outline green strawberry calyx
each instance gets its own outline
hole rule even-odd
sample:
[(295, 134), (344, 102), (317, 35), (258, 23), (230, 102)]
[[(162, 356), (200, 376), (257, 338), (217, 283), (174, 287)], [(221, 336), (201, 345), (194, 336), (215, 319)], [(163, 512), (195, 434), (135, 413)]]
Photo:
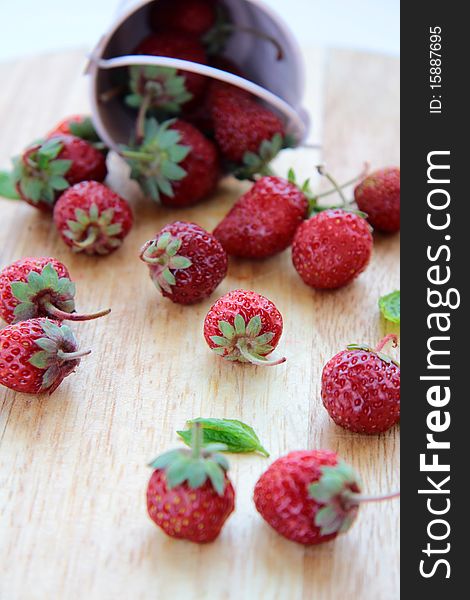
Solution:
[(150, 270), (152, 280), (159, 291), (163, 290), (169, 294), (172, 294), (172, 286), (176, 285), (176, 279), (174, 271), (187, 269), (193, 265), (192, 261), (186, 257), (178, 254), (182, 244), (182, 240), (172, 236), (169, 232), (165, 232), (156, 239), (148, 242), (143, 246), (140, 255), (140, 259), (151, 267)]
[(237, 179), (244, 180), (254, 180), (256, 176), (271, 176), (275, 173), (271, 170), (270, 164), (276, 157), (282, 149), (291, 147), (293, 143), (288, 136), (284, 136), (277, 132), (271, 140), (265, 140), (261, 143), (257, 153), (253, 152), (245, 152), (242, 165), (228, 165), (228, 169)]
[(308, 486), (309, 497), (321, 506), (314, 516), (314, 524), (320, 529), (320, 533), (325, 536), (338, 533), (344, 533), (350, 529), (357, 516), (360, 504), (367, 502), (374, 502), (396, 498), (400, 495), (400, 491), (378, 496), (370, 496), (362, 495), (360, 490), (361, 484), (356, 472), (345, 461), (339, 461), (335, 466), (321, 466), (321, 475), (318, 480)]
[(73, 121), (69, 123), (69, 127), (71, 134), (84, 140), (101, 152), (106, 153), (108, 148), (106, 146), (99, 136), (93, 124), (91, 117), (86, 116), (78, 121)]
[(128, 106), (139, 109), (137, 124), (138, 137), (142, 138), (145, 134), (144, 129), (144, 123), (147, 112), (151, 109), (158, 109), (175, 114), (180, 112), (182, 106), (194, 97), (186, 88), (186, 76), (179, 75), (177, 69), (150, 65), (146, 66), (134, 66), (130, 67), (130, 94), (126, 96), (125, 101)]
[(157, 202), (161, 193), (169, 197), (174, 197), (172, 184), (185, 178), (188, 172), (179, 165), (191, 153), (191, 148), (180, 144), (182, 137), (178, 129), (169, 129), (176, 121), (171, 119), (159, 124), (155, 118), (145, 120), (143, 142), (128, 147), (122, 145), (120, 153), (130, 166), (131, 170), (130, 177), (138, 182), (144, 193)]
[(33, 270), (28, 274), (27, 281), (12, 281), (11, 286), (12, 295), (19, 301), (14, 311), (14, 323), (42, 316), (48, 316), (60, 320), (84, 321), (94, 319), (108, 314), (110, 309), (88, 314), (76, 314), (74, 297), (76, 291), (75, 284), (68, 278), (59, 276), (52, 263), (47, 263), (39, 274)]
[(233, 325), (226, 321), (219, 321), (218, 325), (221, 335), (210, 336), (211, 341), (217, 346), (211, 349), (217, 354), (226, 360), (250, 363), (259, 366), (273, 366), (281, 364), (287, 360), (284, 357), (276, 360), (271, 360), (265, 357), (275, 349), (270, 343), (275, 335), (272, 331), (261, 334), (262, 326), (261, 316), (257, 315), (251, 318), (247, 324), (242, 314), (237, 314), (234, 319)]
[(118, 222), (113, 222), (115, 212), (113, 208), (109, 208), (101, 211), (94, 202), (87, 211), (76, 207), (74, 214), (75, 219), (70, 219), (66, 221), (67, 227), (63, 233), (73, 243), (72, 248), (74, 252), (80, 253), (105, 255), (117, 248), (122, 244), (122, 223)]
[(209, 444), (203, 447), (203, 435), (200, 423), (193, 423), (192, 428), (192, 434), (191, 449), (176, 449), (165, 453), (151, 462), (149, 466), (156, 470), (164, 470), (168, 488), (172, 489), (186, 482), (191, 489), (196, 489), (201, 487), (209, 480), (218, 495), (223, 496), (227, 482), (226, 473), (230, 467), (226, 457), (219, 453), (227, 449), (224, 444)]
[(79, 351), (77, 341), (71, 329), (66, 325), (59, 325), (46, 318), (41, 324), (45, 336), (35, 340), (35, 344), (41, 349), (34, 353), (29, 360), (30, 364), (37, 368), (45, 371), (42, 378), (42, 383), (40, 391), (49, 390), (51, 393), (57, 387), (64, 377), (64, 373), (68, 374), (74, 370), (79, 363), (82, 357), (90, 354), (91, 350)]
[(366, 344), (359, 344), (355, 343), (347, 346), (347, 350), (361, 350), (372, 353), (377, 355), (380, 359), (389, 364), (393, 364), (400, 367), (399, 363), (388, 355), (382, 352), (383, 348), (391, 341), (394, 348), (398, 346), (398, 336), (394, 334), (388, 334), (379, 342), (375, 348), (373, 348)]
[(13, 172), (12, 179), (20, 193), (34, 205), (42, 203), (52, 208), (58, 194), (68, 188), (69, 184), (65, 177), (73, 161), (57, 158), (63, 148), (63, 143), (60, 138), (54, 137), (48, 140), (39, 142), (31, 146), (20, 156), (13, 159)]

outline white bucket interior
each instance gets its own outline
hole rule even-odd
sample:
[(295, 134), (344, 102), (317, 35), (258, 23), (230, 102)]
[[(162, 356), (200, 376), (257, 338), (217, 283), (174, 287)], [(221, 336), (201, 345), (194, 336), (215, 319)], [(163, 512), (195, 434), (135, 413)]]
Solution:
[(254, 0), (224, 0), (234, 23), (256, 29), (276, 38), (283, 48), (284, 57), (277, 61), (276, 50), (271, 43), (242, 32), (233, 33), (223, 54), (234, 61), (251, 81), (207, 66), (169, 58), (141, 56), (132, 56), (133, 49), (151, 32), (149, 24), (149, 13), (152, 2), (135, 2), (120, 15), (107, 35), (103, 37), (92, 55), (89, 70), (91, 78), (91, 101), (94, 120), (98, 132), (106, 143), (114, 148), (121, 143), (127, 143), (135, 122), (135, 113), (124, 105), (121, 96), (103, 104), (99, 99), (102, 94), (117, 85), (120, 77), (126, 78), (128, 64), (155, 64), (185, 69), (229, 82), (245, 89), (257, 96), (282, 117), (286, 124), (286, 130), (299, 142), (305, 138), (308, 130), (308, 118), (301, 106), (304, 89), (304, 71), (300, 51), (295, 40), (282, 21), (265, 6)]

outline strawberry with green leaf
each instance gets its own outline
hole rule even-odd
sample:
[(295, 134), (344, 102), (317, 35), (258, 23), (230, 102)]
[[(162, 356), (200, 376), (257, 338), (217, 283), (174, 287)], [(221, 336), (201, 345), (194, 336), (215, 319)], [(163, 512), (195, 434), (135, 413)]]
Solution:
[(182, 222), (178, 221), (165, 226), (154, 239), (147, 242), (141, 250), (140, 259), (148, 265), (151, 278), (158, 290), (166, 297), (176, 303), (185, 305), (197, 303), (210, 296), (225, 277), (227, 272), (227, 256), (221, 245), (212, 235), (194, 223)]
[(150, 518), (170, 537), (198, 543), (206, 543), (214, 541), (219, 535), (226, 520), (235, 509), (235, 492), (227, 473), (229, 466), (228, 461), (220, 452), (226, 449), (222, 444), (213, 444), (203, 447), (202, 432), (198, 424), (194, 424), (192, 431), (191, 450), (179, 449), (167, 452), (151, 462), (149, 466), (154, 470), (147, 487), (147, 507)]
[(352, 468), (338, 457), (335, 452), (323, 450), (293, 451), (277, 460), (259, 478), (254, 491), (254, 500), (256, 508), (266, 522), (278, 533), (289, 540), (305, 545), (314, 545), (332, 540), (340, 534), (347, 532), (353, 524), (362, 503), (393, 499), (399, 497), (399, 492), (375, 496), (366, 496), (361, 493), (361, 484), (358, 476)]
[(91, 354), (89, 350), (79, 351), (77, 341), (72, 331), (67, 325), (44, 318), (35, 318), (9, 325), (0, 331), (0, 384), (18, 392), (33, 394), (47, 392), (52, 393), (59, 386), (63, 379), (75, 371), (79, 364), (82, 357)]
[(160, 201), (165, 205), (173, 207), (181, 207), (193, 205), (210, 195), (215, 189), (220, 176), (220, 166), (216, 147), (193, 126), (183, 120), (169, 120), (160, 124), (154, 119), (145, 120), (143, 142), (127, 147), (122, 147), (121, 154), (131, 167), (131, 177), (137, 181), (145, 194), (155, 201)]
[(204, 321), (204, 336), (209, 347), (218, 355), (226, 360), (252, 364), (260, 366), (272, 366), (282, 364), (287, 359), (283, 358), (273, 360), (267, 357), (276, 347), (282, 334), (283, 326), (282, 315), (271, 301), (255, 292), (238, 289), (230, 292), (218, 300), (210, 309)]
[(75, 136), (84, 140), (106, 155), (108, 150), (106, 146), (97, 133), (92, 121), (91, 117), (84, 115), (72, 115), (60, 121), (47, 136), (48, 138), (63, 134)]
[(84, 321), (97, 318), (108, 314), (110, 309), (91, 314), (79, 314), (75, 312), (75, 285), (72, 281), (66, 266), (54, 258), (46, 257), (27, 257), (19, 260), (4, 268), (0, 273), (0, 315), (6, 323), (13, 323), (37, 317), (48, 317), (58, 320)]
[(105, 185), (94, 181), (84, 181), (66, 190), (59, 199), (54, 208), (54, 222), (64, 242), (75, 252), (90, 255), (106, 255), (118, 249), (131, 229), (133, 221), (132, 211), (127, 201), (122, 198)]
[(81, 181), (90, 180), (103, 181), (107, 174), (105, 158), (102, 153), (86, 141), (71, 135), (57, 135), (46, 140), (38, 142), (26, 149), (22, 155), (13, 159), (14, 166), (13, 177), (18, 194), (24, 200), (33, 206), (41, 210), (51, 210), (60, 194), (70, 186)]

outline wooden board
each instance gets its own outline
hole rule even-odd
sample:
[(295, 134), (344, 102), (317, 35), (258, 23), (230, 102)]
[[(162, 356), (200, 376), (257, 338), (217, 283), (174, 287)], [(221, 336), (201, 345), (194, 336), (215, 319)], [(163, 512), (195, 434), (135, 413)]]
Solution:
[[(112, 185), (132, 202), (136, 217), (135, 228), (117, 253), (101, 260), (72, 255), (60, 241), (49, 218), (26, 205), (0, 199), (0, 268), (25, 255), (52, 255), (66, 263), (78, 285), (78, 306), (81, 310), (112, 306), (110, 317), (74, 326), (82, 345), (94, 351), (52, 397), (31, 397), (0, 389), (0, 597), (4, 600), (208, 599), (319, 600), (390, 600), (398, 598), (399, 506), (396, 502), (364, 507), (351, 533), (321, 547), (305, 548), (280, 538), (258, 516), (251, 499), (254, 483), (270, 461), (258, 456), (232, 457), (232, 477), (237, 490), (237, 508), (216, 543), (202, 547), (167, 539), (148, 519), (144, 498), (149, 471), (145, 463), (164, 449), (178, 445), (176, 433), (188, 418), (199, 416), (239, 418), (254, 426), (273, 459), (293, 449), (328, 448), (337, 451), (361, 473), (365, 489), (371, 493), (395, 489), (399, 484), (399, 429), (378, 437), (356, 436), (334, 426), (321, 405), (319, 383), (323, 364), (349, 342), (375, 341), (388, 330), (378, 314), (377, 297), (399, 287), (399, 236), (377, 237), (371, 267), (353, 285), (337, 292), (317, 293), (304, 286), (292, 266), (289, 252), (258, 264), (232, 260), (227, 278), (211, 299), (191, 308), (178, 307), (158, 296), (137, 256), (139, 247), (167, 222), (177, 219), (193, 220), (210, 230), (245, 186), (224, 180), (215, 199), (192, 209), (175, 212), (156, 207), (139, 196), (134, 185), (126, 181), (119, 164), (113, 163)], [(305, 52), (310, 74), (306, 102), (314, 122), (312, 139), (323, 144), (323, 158), (340, 180), (358, 172), (366, 158), (375, 167), (399, 163), (398, 60), (355, 52), (312, 49)], [(9, 164), (7, 158), (68, 114), (87, 110), (87, 80), (81, 77), (83, 52), (67, 52), (0, 65), (2, 88), (1, 103), (0, 167)], [(287, 364), (270, 369), (236, 365), (220, 360), (208, 350), (200, 332), (204, 316), (213, 299), (236, 287), (252, 288), (273, 300), (284, 315), (285, 331), (278, 350), (289, 358)], [(320, 159), (318, 151), (287, 152), (278, 162), (279, 172), (292, 163), (301, 176), (309, 176)]]

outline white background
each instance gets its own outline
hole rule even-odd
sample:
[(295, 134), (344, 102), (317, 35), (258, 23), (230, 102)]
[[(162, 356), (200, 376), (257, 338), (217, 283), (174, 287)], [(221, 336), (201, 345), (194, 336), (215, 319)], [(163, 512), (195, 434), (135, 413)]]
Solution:
[[(2, 31), (0, 37), (0, 60), (12, 59), (18, 56), (80, 46), (92, 48), (111, 20), (120, 0), (0, 0), (0, 20)], [(286, 19), (301, 43), (341, 47), (350, 47), (398, 55), (399, 51), (399, 0), (264, 0)]]

